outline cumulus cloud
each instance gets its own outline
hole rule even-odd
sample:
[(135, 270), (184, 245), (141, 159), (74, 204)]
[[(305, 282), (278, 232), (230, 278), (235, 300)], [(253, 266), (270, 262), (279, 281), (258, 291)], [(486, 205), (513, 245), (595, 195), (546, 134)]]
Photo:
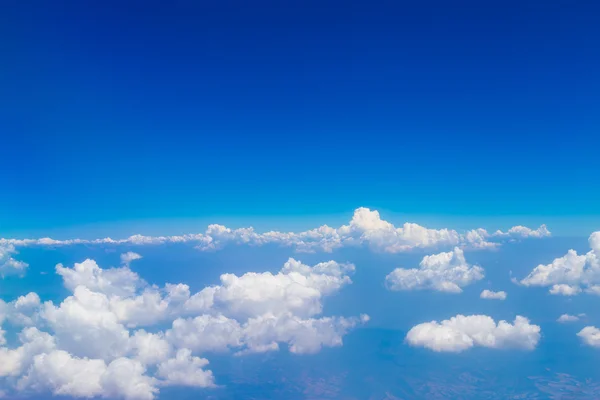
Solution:
[(529, 323), (528, 319), (518, 315), (512, 324), (503, 320), (496, 323), (491, 317), (484, 315), (474, 315), (468, 316), (458, 315), (448, 320), (439, 322), (433, 321), (417, 325), (408, 332), (406, 340), (411, 346), (427, 348), (437, 352), (460, 352), (476, 346), (499, 349), (506, 348), (513, 348), (531, 350), (535, 348), (540, 338), (540, 327)]
[(127, 266), (133, 261), (136, 260), (140, 259), (143, 257), (139, 254), (131, 251), (124, 253), (120, 255), (121, 264)]
[[(6, 347), (4, 331), (0, 331), (0, 377), (9, 377), (14, 384), (9, 390), (43, 392), (61, 396), (149, 400), (155, 398), (161, 387), (174, 385), (209, 388), (217, 385), (203, 353), (219, 351), (237, 355), (278, 350), (283, 343), (293, 353), (314, 353), (325, 347), (341, 346), (344, 335), (358, 325), (368, 321), (368, 316), (350, 317), (322, 316), (323, 301), (350, 283), (354, 265), (329, 261), (310, 266), (290, 258), (277, 273), (222, 274), (219, 285), (209, 286), (192, 295), (186, 284), (166, 284), (161, 288), (149, 285), (126, 266), (103, 270), (92, 259), (77, 263), (71, 268), (57, 265), (56, 271), (71, 294), (58, 303), (42, 302), (37, 294), (30, 293), (7, 303), (0, 301), (0, 327), (3, 322), (25, 326), (19, 336), (20, 344), (14, 348)], [(140, 330), (138, 326), (150, 326), (154, 331)], [(165, 332), (157, 328), (167, 326), (171, 325)]]
[[(283, 232), (273, 231), (258, 233), (252, 227), (246, 228), (232, 229), (217, 224), (209, 225), (204, 233), (191, 234), (176, 236), (154, 236), (134, 235), (128, 238), (116, 240), (109, 238), (89, 240), (80, 239), (56, 240), (50, 238), (34, 239), (0, 239), (0, 245), (21, 246), (55, 246), (79, 244), (132, 245), (155, 245), (167, 243), (194, 243), (198, 249), (205, 251), (218, 250), (229, 244), (242, 244), (258, 246), (269, 244), (292, 247), (301, 252), (313, 252), (317, 251), (330, 252), (341, 247), (366, 245), (375, 251), (394, 253), (406, 251), (416, 248), (428, 248), (457, 246), (478, 249), (494, 249), (503, 241), (530, 238), (539, 238), (551, 236), (545, 225), (535, 229), (519, 226), (511, 228), (506, 232), (498, 231), (491, 233), (484, 229), (480, 228), (461, 233), (451, 229), (430, 229), (417, 224), (408, 222), (398, 227), (381, 218), (378, 211), (362, 207), (355, 210), (351, 221), (346, 225), (336, 228), (324, 225), (317, 228), (301, 232)], [(124, 260), (123, 265), (129, 264)]]
[(508, 294), (504, 291), (500, 291), (496, 292), (492, 291), (486, 289), (481, 292), (480, 297), (480, 298), (484, 299), (501, 300), (505, 300)]
[(13, 257), (17, 252), (13, 244), (4, 244), (0, 243), (0, 277), (4, 277), (8, 275), (23, 275), (28, 266), (28, 264), (22, 261), (17, 260)]
[(165, 386), (177, 385), (180, 386), (203, 387), (210, 387), (215, 386), (214, 377), (211, 371), (207, 371), (202, 369), (208, 365), (208, 360), (198, 357), (194, 357), (189, 349), (180, 349), (174, 358), (169, 359), (161, 363), (158, 367), (157, 376), (161, 378), (161, 384)]
[(565, 256), (557, 258), (551, 263), (546, 265), (538, 265), (530, 274), (520, 281), (521, 285), (532, 286), (550, 287), (550, 294), (572, 296), (583, 292), (594, 294), (600, 294), (600, 232), (595, 232), (589, 237), (589, 242), (591, 249), (587, 254), (580, 255), (574, 250), (569, 250)]
[(574, 315), (564, 314), (562, 314), (557, 320), (557, 322), (564, 323), (570, 322), (574, 322), (579, 320), (579, 317)]
[(482, 268), (478, 266), (473, 266), (467, 263), (462, 249), (456, 247), (452, 252), (445, 252), (424, 257), (420, 263), (418, 269), (409, 269), (397, 268), (386, 276), (386, 284), (389, 289), (398, 291), (403, 290), (415, 290), (428, 289), (451, 293), (461, 293), (463, 287), (481, 279), (485, 276)]
[(584, 343), (590, 346), (595, 347), (600, 347), (600, 329), (593, 326), (587, 326), (580, 331), (577, 335), (582, 339)]

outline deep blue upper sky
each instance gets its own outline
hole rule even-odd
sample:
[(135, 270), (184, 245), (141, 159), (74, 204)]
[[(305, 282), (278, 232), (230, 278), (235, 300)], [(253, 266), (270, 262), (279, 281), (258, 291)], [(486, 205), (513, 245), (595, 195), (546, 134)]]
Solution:
[(10, 1), (3, 4), (0, 25), (2, 60), (0, 64), (0, 167), (3, 171), (0, 189), (0, 233), (23, 232), (34, 234), (55, 227), (136, 219), (339, 214), (364, 206), (411, 214), (500, 216), (504, 215), (597, 216), (600, 188), (598, 169), (600, 72), (600, 3), (579, 1), (455, 2), (318, 1), (168, 1)]

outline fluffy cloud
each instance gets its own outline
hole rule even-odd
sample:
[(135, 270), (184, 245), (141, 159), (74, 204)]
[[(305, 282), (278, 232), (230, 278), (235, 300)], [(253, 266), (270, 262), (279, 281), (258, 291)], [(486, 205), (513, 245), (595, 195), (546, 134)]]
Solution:
[(208, 360), (197, 357), (193, 357), (190, 350), (186, 349), (180, 349), (177, 353), (175, 357), (164, 362), (158, 366), (157, 375), (162, 379), (161, 384), (165, 386), (177, 385), (181, 386), (202, 387), (210, 387), (215, 386), (214, 379), (212, 372), (203, 370), (204, 367), (208, 365)]
[[(376, 251), (394, 253), (406, 251), (416, 248), (424, 248), (458, 246), (479, 249), (488, 249), (497, 247), (502, 241), (529, 238), (549, 237), (550, 233), (544, 224), (536, 230), (518, 225), (505, 232), (497, 231), (492, 234), (481, 228), (462, 233), (449, 229), (432, 229), (408, 222), (398, 227), (382, 219), (377, 211), (366, 208), (357, 208), (349, 224), (335, 229), (326, 225), (303, 232), (283, 232), (273, 231), (258, 233), (252, 228), (231, 229), (217, 224), (210, 225), (204, 233), (175, 236), (153, 236), (134, 235), (128, 238), (117, 240), (106, 238), (90, 240), (74, 239), (60, 241), (49, 238), (35, 239), (0, 239), (0, 245), (29, 246), (54, 246), (80, 244), (105, 244), (154, 245), (168, 243), (195, 243), (200, 250), (217, 250), (229, 244), (265, 245), (270, 244), (293, 247), (300, 252), (312, 252), (319, 251), (330, 252), (341, 247), (365, 245)], [(128, 265), (127, 259), (122, 264)]]
[(564, 314), (562, 314), (557, 320), (557, 322), (563, 323), (570, 322), (574, 322), (579, 320), (579, 317), (574, 315)]
[(4, 244), (0, 243), (0, 277), (4, 277), (8, 275), (22, 275), (25, 271), (28, 266), (25, 262), (16, 260), (12, 256), (17, 253), (14, 245), (10, 244)]
[[(325, 346), (340, 346), (344, 335), (357, 325), (368, 321), (368, 316), (352, 317), (321, 316), (324, 298), (334, 294), (351, 282), (349, 275), (354, 271), (354, 266), (331, 261), (309, 266), (291, 258), (277, 273), (222, 274), (219, 285), (210, 286), (193, 295), (186, 284), (167, 284), (162, 288), (150, 286), (126, 265), (120, 268), (102, 269), (92, 260), (76, 263), (71, 269), (57, 264), (56, 271), (72, 294), (58, 303), (42, 302), (37, 294), (30, 293), (8, 303), (0, 302), (0, 324), (7, 321), (14, 325), (26, 325), (19, 337), (21, 344), (16, 348), (0, 347), (0, 377), (10, 378), (11, 390), (49, 392), (55, 395), (78, 397), (122, 398), (128, 400), (149, 400), (155, 397), (160, 387), (177, 385), (208, 388), (216, 385), (206, 359), (197, 355), (207, 352), (232, 352), (237, 355), (277, 350), (283, 343), (294, 353), (315, 353)], [(172, 325), (165, 331), (132, 330), (141, 325), (155, 326), (170, 321)], [(0, 330), (0, 345), (5, 345), (4, 331)]]
[(468, 316), (458, 315), (442, 322), (433, 321), (417, 325), (408, 332), (406, 340), (411, 346), (424, 347), (439, 352), (461, 352), (475, 346), (500, 349), (505, 348), (517, 348), (527, 350), (535, 348), (540, 338), (540, 327), (529, 323), (528, 319), (518, 315), (512, 324), (505, 321), (495, 322), (491, 317), (483, 315), (474, 315)]
[(485, 299), (501, 300), (505, 300), (508, 294), (504, 291), (500, 291), (496, 292), (492, 291), (486, 289), (481, 292), (480, 297), (480, 298)]
[(600, 347), (600, 329), (593, 326), (587, 326), (580, 331), (577, 335), (588, 345), (595, 347)]
[(74, 268), (68, 268), (59, 263), (56, 267), (56, 271), (58, 275), (62, 276), (65, 287), (73, 292), (79, 286), (84, 286), (93, 291), (99, 293), (124, 297), (134, 294), (144, 283), (137, 274), (132, 271), (127, 267), (107, 269), (101, 269), (94, 260), (87, 259), (81, 263), (75, 263)]
[(561, 284), (555, 284), (557, 285), (553, 285), (549, 291), (549, 293), (553, 295), (572, 296), (579, 294), (581, 292), (581, 288), (577, 286), (573, 285)]
[(128, 266), (132, 261), (137, 260), (142, 258), (143, 257), (139, 254), (131, 251), (121, 254), (120, 258), (123, 265)]
[(386, 276), (386, 284), (389, 289), (398, 291), (403, 290), (413, 290), (428, 289), (451, 293), (458, 293), (462, 292), (462, 287), (466, 286), (485, 277), (482, 267), (470, 265), (466, 262), (463, 251), (457, 247), (452, 251), (423, 257), (418, 269), (407, 269), (397, 268)]
[(550, 292), (552, 294), (571, 296), (579, 294), (583, 291), (593, 294), (600, 294), (600, 232), (595, 232), (588, 238), (591, 249), (586, 255), (580, 255), (574, 250), (569, 250), (565, 256), (555, 259), (551, 264), (543, 265), (539, 265), (526, 277), (519, 282), (526, 286), (534, 286), (551, 287)]

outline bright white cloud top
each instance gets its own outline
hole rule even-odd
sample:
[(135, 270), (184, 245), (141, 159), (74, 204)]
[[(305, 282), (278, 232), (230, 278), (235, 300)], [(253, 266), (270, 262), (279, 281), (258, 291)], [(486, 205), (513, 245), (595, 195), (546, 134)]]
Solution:
[[(136, 400), (154, 399), (162, 386), (187, 386), (208, 388), (216, 385), (215, 379), (203, 354), (208, 351), (233, 352), (239, 355), (250, 353), (274, 351), (284, 344), (294, 353), (315, 353), (325, 346), (340, 346), (344, 335), (353, 328), (368, 321), (369, 317), (365, 315), (354, 317), (321, 316), (324, 299), (352, 283), (350, 278), (355, 266), (331, 261), (309, 266), (291, 258), (278, 273), (222, 274), (219, 285), (209, 286), (192, 295), (186, 284), (167, 284), (162, 288), (149, 285), (126, 265), (120, 268), (102, 269), (92, 260), (76, 263), (72, 268), (56, 265), (56, 271), (72, 294), (59, 303), (41, 302), (37, 294), (31, 293), (8, 303), (0, 301), (0, 323), (22, 328), (17, 346), (7, 347), (4, 337), (0, 334), (0, 368), (0, 376), (11, 391), (31, 391), (78, 397), (103, 397)], [(170, 326), (165, 330), (156, 330), (158, 323)], [(128, 257), (126, 264), (139, 257)]]
[(551, 236), (544, 224), (536, 230), (518, 225), (505, 232), (499, 231), (491, 233), (481, 228), (461, 233), (451, 229), (430, 229), (414, 223), (404, 223), (400, 228), (381, 218), (379, 212), (365, 208), (357, 208), (349, 224), (334, 228), (324, 225), (314, 229), (297, 233), (272, 231), (259, 234), (252, 228), (231, 229), (221, 225), (210, 225), (204, 233), (175, 236), (154, 236), (134, 235), (126, 239), (116, 240), (109, 238), (89, 240), (80, 239), (56, 240), (50, 238), (32, 239), (0, 239), (0, 245), (25, 246), (61, 246), (79, 244), (100, 244), (155, 245), (167, 243), (194, 243), (198, 249), (205, 251), (222, 249), (225, 245), (240, 244), (259, 246), (269, 244), (292, 247), (299, 252), (330, 252), (336, 249), (348, 246), (360, 246), (365, 245), (375, 251), (394, 253), (402, 252), (417, 248), (451, 247), (456, 246), (477, 249), (490, 249), (498, 247), (501, 242), (529, 238), (539, 238)]
[(388, 289), (396, 291), (413, 290), (422, 290), (427, 289), (450, 293), (461, 293), (463, 287), (482, 279), (484, 276), (484, 271), (481, 267), (471, 265), (467, 263), (462, 249), (456, 247), (452, 251), (426, 256), (421, 261), (418, 268), (410, 269), (397, 268), (386, 276), (386, 285)]
[(575, 322), (579, 320), (579, 317), (574, 315), (564, 314), (562, 314), (556, 321), (560, 323)]
[(538, 266), (526, 277), (520, 281), (521, 285), (532, 286), (550, 287), (549, 293), (557, 295), (572, 296), (579, 294), (583, 291), (587, 293), (600, 295), (600, 231), (592, 233), (589, 239), (590, 251), (584, 255), (580, 255), (574, 250), (569, 250), (565, 256), (555, 259), (551, 264)]
[(405, 341), (412, 346), (426, 348), (438, 352), (461, 352), (476, 346), (498, 349), (511, 348), (530, 350), (534, 349), (539, 342), (541, 330), (539, 326), (530, 324), (528, 319), (518, 315), (512, 324), (503, 320), (496, 323), (491, 317), (484, 315), (474, 315), (468, 316), (459, 315), (440, 322), (432, 321), (414, 326), (408, 333)]
[(13, 257), (17, 252), (13, 244), (4, 244), (0, 243), (0, 276), (3, 277), (7, 275), (20, 275), (24, 273), (28, 266), (28, 264), (24, 262), (16, 260)]
[(484, 299), (493, 300), (505, 300), (508, 294), (504, 291), (500, 291), (496, 292), (485, 289), (481, 292), (480, 297), (480, 298)]
[(582, 339), (584, 343), (590, 346), (595, 347), (600, 347), (600, 329), (593, 326), (587, 326), (580, 331), (577, 335)]

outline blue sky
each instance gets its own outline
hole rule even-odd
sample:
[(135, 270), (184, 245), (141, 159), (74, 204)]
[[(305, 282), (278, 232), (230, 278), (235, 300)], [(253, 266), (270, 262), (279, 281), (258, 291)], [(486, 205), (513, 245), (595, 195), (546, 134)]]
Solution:
[(562, 7), (560, 2), (449, 3), (325, 2), (219, 2), (121, 2), (10, 2), (3, 11), (4, 62), (0, 68), (1, 100), (0, 128), (4, 134), (0, 167), (7, 172), (0, 194), (0, 225), (2, 232), (39, 236), (58, 228), (137, 220), (200, 219), (278, 217), (309, 217), (345, 215), (360, 205), (410, 215), (501, 217), (563, 216), (597, 220), (596, 205), (600, 199), (596, 169), (599, 79), (597, 4), (585, 2)]
[(598, 172), (600, 81), (600, 3), (562, 1), (464, 2), (311, 1), (208, 2), (204, 1), (8, 1), (1, 12), (0, 115), (2, 183), (0, 187), (0, 399), (99, 398), (120, 400), (191, 399), (418, 399), (595, 398), (600, 392), (600, 322), (596, 304), (600, 289), (600, 176)]

